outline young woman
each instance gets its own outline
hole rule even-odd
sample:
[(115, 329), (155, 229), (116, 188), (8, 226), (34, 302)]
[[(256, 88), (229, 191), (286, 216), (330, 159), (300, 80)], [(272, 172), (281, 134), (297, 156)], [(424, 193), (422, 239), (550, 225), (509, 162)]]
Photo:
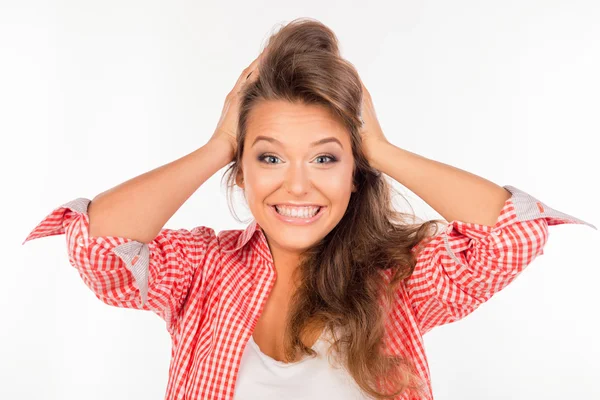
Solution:
[[(270, 38), (264, 52), (245, 69), (226, 99), (222, 116), (210, 141), (196, 151), (99, 194), (93, 200), (78, 198), (55, 209), (25, 240), (66, 233), (70, 261), (90, 288), (105, 304), (153, 311), (164, 320), (174, 343), (166, 399), (268, 399), (433, 398), (422, 336), (435, 327), (461, 319), (510, 283), (542, 251), (548, 237), (548, 226), (567, 223), (593, 225), (556, 210), (514, 186), (499, 186), (478, 176), (402, 149), (387, 141), (378, 122), (370, 96), (352, 65), (340, 57), (334, 32), (313, 19), (294, 20)], [(211, 175), (226, 166), (227, 187), (241, 189), (254, 218), (245, 230), (215, 231), (201, 225), (191, 230), (162, 228), (166, 222)], [(438, 220), (415, 223), (414, 215), (397, 212), (392, 205), (392, 188), (383, 175), (395, 179), (424, 200), (450, 223)]]

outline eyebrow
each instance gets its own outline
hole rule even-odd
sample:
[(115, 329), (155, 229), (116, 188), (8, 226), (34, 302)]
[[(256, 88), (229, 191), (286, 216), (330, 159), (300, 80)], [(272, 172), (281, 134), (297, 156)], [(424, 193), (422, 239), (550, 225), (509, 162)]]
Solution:
[[(343, 145), (341, 143), (337, 138), (333, 137), (328, 137), (316, 141), (311, 143), (309, 147), (314, 147), (323, 144), (331, 142), (336, 143), (343, 149)], [(255, 138), (255, 139), (251, 147), (252, 147), (258, 142), (262, 140), (281, 145), (283, 144), (278, 140), (272, 137), (260, 135)]]

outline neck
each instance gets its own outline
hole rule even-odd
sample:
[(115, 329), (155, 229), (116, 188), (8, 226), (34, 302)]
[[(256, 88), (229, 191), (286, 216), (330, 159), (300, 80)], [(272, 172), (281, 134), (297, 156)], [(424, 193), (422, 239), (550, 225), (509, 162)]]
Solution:
[(282, 289), (286, 290), (291, 289), (295, 286), (292, 281), (294, 271), (295, 272), (300, 261), (300, 253), (283, 249), (275, 245), (269, 244), (274, 264), (275, 270), (277, 274), (277, 280), (275, 285), (278, 289)]

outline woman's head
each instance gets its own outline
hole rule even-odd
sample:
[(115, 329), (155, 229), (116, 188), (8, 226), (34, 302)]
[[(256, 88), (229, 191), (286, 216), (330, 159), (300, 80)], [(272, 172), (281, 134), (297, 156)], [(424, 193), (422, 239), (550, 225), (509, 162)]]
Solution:
[[(360, 196), (356, 180), (367, 174), (378, 174), (368, 164), (362, 152), (359, 130), (362, 87), (357, 72), (351, 64), (340, 57), (336, 38), (330, 30), (318, 22), (308, 19), (295, 20), (281, 29), (267, 44), (258, 67), (259, 76), (242, 92), (239, 115), (237, 151), (230, 176), (242, 190), (252, 214), (265, 233), (271, 247), (279, 251), (299, 253), (317, 243), (333, 230), (346, 214), (352, 196)], [(284, 203), (309, 204), (324, 206), (319, 212), (317, 221), (303, 226), (280, 221), (273, 206)], [(338, 140), (316, 145), (312, 144), (328, 137)]]
[[(407, 223), (415, 217), (395, 211), (392, 202), (392, 187), (381, 173), (370, 166), (363, 152), (360, 132), (361, 122), (362, 84), (354, 67), (340, 56), (336, 37), (332, 31), (318, 21), (304, 18), (292, 21), (269, 39), (258, 67), (259, 76), (241, 91), (236, 155), (225, 175), (231, 190), (236, 185), (242, 188), (251, 211), (273, 249), (301, 254), (293, 279), (298, 285), (289, 305), (284, 347), (287, 360), (295, 360), (299, 354), (316, 354), (300, 339), (317, 326), (330, 331), (335, 340), (332, 347), (363, 391), (377, 398), (386, 398), (381, 383), (391, 395), (407, 390), (418, 390), (421, 383), (410, 360), (381, 352), (387, 314), (379, 302), (382, 295), (391, 304), (395, 286), (412, 273), (415, 262), (411, 249), (429, 234), (431, 221), (418, 225)], [(306, 226), (296, 226), (280, 221), (273, 207), (281, 203), (312, 204), (323, 207), (317, 220)], [(383, 279), (385, 269), (393, 272), (387, 286)], [(322, 138), (328, 141), (316, 145)]]
[[(300, 253), (321, 240), (334, 228), (345, 215), (351, 195), (356, 188), (353, 182), (355, 166), (353, 150), (357, 145), (348, 130), (326, 106), (283, 100), (263, 100), (254, 104), (250, 110), (245, 121), (241, 159), (241, 164), (236, 176), (237, 185), (244, 190), (246, 200), (252, 213), (268, 239), (270, 247), (281, 252)], [(306, 223), (306, 218), (314, 214), (313, 222)]]

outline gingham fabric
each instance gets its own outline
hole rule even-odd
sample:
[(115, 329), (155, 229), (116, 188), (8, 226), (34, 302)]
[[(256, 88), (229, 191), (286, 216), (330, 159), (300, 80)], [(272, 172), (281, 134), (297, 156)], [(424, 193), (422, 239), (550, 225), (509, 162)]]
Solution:
[[(163, 319), (172, 338), (172, 353), (165, 399), (232, 399), (242, 355), (275, 281), (275, 270), (264, 232), (254, 219), (244, 230), (225, 230), (216, 234), (210, 227), (198, 226), (191, 230), (163, 228), (154, 240), (146, 244), (125, 238), (109, 236), (89, 237), (88, 199), (78, 198), (55, 209), (30, 233), (23, 243), (40, 237), (65, 234), (69, 260), (86, 284), (99, 299), (108, 305), (152, 311)], [(504, 186), (512, 195), (505, 203), (494, 227), (459, 221), (451, 221), (445, 230), (435, 235), (418, 254), (414, 274), (400, 286), (386, 325), (385, 350), (389, 353), (412, 358), (428, 387), (429, 398), (433, 398), (423, 336), (434, 327), (460, 320), (509, 284), (542, 252), (548, 238), (548, 226), (568, 223), (583, 224), (598, 229), (593, 225), (553, 209), (530, 195), (512, 186)], [(404, 394), (396, 399), (408, 400), (412, 398)], [(381, 274), (389, 279), (389, 271)]]

